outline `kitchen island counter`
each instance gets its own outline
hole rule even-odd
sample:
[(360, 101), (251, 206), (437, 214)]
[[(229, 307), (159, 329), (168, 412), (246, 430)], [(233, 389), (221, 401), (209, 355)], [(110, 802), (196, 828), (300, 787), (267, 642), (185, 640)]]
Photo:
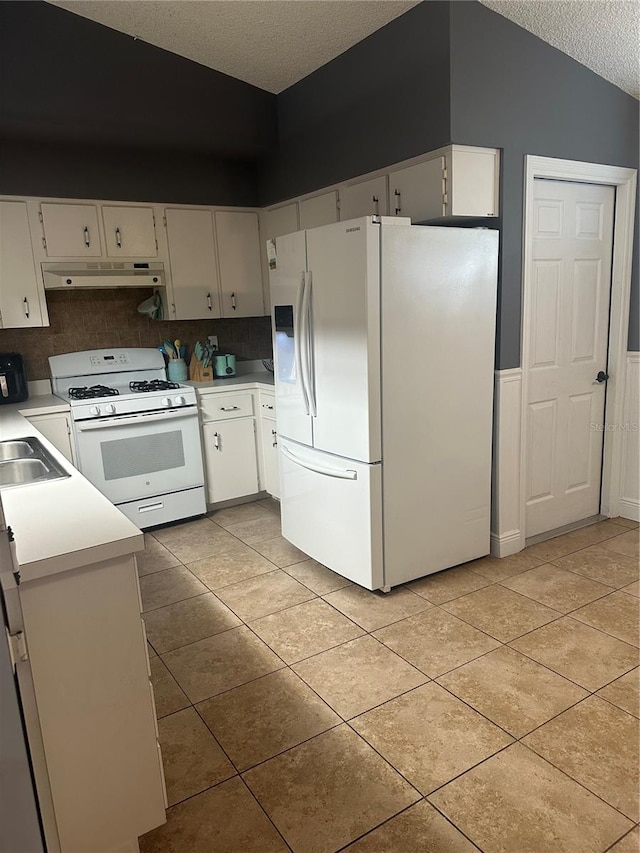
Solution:
[(63, 479), (18, 486), (0, 488), (0, 493), (6, 519), (14, 534), (18, 567), (23, 581), (58, 573), (143, 550), (144, 541), (142, 532), (92, 485), (23, 415), (68, 410), (68, 406), (54, 395), (43, 395), (21, 403), (4, 406), (0, 409), (0, 442), (31, 436), (38, 438), (70, 477)]

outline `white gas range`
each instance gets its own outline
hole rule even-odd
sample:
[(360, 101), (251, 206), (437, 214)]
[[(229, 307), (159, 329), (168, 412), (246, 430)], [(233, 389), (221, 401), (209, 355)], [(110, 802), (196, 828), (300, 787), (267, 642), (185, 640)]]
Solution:
[(167, 381), (163, 355), (157, 349), (115, 348), (65, 354), (49, 357), (53, 392), (70, 404), (80, 471), (126, 515), (141, 529), (202, 514), (206, 509), (201, 443), (195, 388)]

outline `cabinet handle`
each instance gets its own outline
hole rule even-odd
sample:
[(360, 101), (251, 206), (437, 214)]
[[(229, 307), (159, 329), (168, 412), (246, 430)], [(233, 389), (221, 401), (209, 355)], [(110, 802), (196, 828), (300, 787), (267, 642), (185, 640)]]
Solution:
[(239, 409), (241, 407), (233, 405), (235, 406), (227, 407), (221, 407), (221, 411), (226, 411), (224, 412), (230, 411), (234, 411)]
[(375, 207), (375, 215), (378, 216), (379, 214), (379, 199), (375, 194), (372, 198), (373, 203), (374, 201)]
[(394, 193), (396, 199), (395, 204), (395, 215), (398, 215), (401, 211), (401, 191), (400, 191), (396, 189)]
[(271, 431), (272, 435), (272, 446), (276, 448), (278, 444), (277, 439), (277, 431), (272, 429)]
[(23, 307), (26, 319), (30, 317), (30, 312), (29, 303), (27, 297), (24, 297), (23, 302)]
[(84, 226), (83, 230), (84, 238), (84, 242), (86, 247), (90, 247), (91, 243), (90, 239), (90, 235), (88, 226)]
[(217, 432), (213, 434), (213, 444), (215, 449), (219, 451), (220, 451), (221, 447), (220, 442), (221, 435)]
[(235, 293), (231, 293), (231, 305), (233, 310), (236, 310), (236, 302)]
[(262, 404), (264, 409), (265, 408), (271, 410), (275, 409), (274, 408), (274, 406), (269, 404)]
[(122, 244), (120, 228), (116, 226), (115, 230), (115, 234), (116, 244), (118, 248), (122, 248)]
[(212, 309), (212, 305), (211, 294), (209, 293), (207, 293), (207, 306), (209, 311), (213, 310)]

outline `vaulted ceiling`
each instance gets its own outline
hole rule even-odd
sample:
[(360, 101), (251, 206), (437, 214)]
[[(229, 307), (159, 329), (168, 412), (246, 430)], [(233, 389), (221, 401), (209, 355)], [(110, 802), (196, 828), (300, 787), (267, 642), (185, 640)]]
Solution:
[[(279, 93), (417, 4), (415, 0), (50, 0), (56, 5), (273, 93)], [(640, 4), (635, 0), (480, 0), (483, 4), (528, 30), (635, 97), (640, 97)]]

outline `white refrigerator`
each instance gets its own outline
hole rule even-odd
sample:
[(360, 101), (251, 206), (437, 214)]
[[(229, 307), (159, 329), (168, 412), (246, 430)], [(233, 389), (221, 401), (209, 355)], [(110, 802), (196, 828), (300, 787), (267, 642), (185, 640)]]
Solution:
[(498, 233), (492, 230), (415, 226), (403, 218), (366, 217), (290, 234), (268, 242), (274, 347), (283, 537), (319, 562), (367, 589), (384, 589), (489, 554), (493, 385), (498, 247)]

